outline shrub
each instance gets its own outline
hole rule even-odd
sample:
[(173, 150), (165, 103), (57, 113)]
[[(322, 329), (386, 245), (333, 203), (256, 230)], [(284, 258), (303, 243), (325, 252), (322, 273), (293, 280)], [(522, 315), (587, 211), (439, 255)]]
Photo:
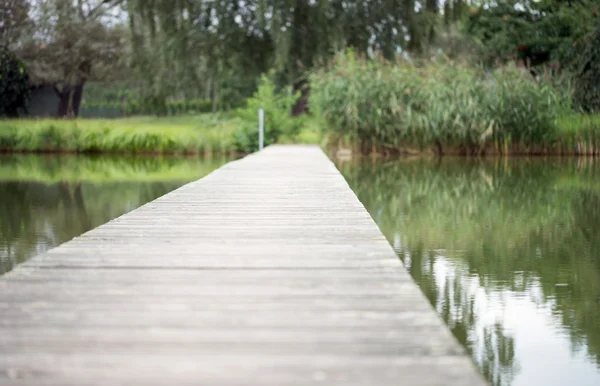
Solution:
[(198, 100), (198, 112), (201, 113), (208, 113), (212, 111), (212, 101), (208, 99), (202, 99)]
[(158, 94), (149, 93), (144, 96), (140, 102), (141, 112), (143, 114), (153, 115), (157, 115), (162, 116), (167, 114), (167, 107), (166, 96)]
[(24, 64), (13, 54), (6, 48), (0, 47), (0, 116), (16, 117), (19, 113), (25, 109), (29, 98), (28, 78), (28, 74)]
[(237, 114), (244, 122), (239, 128), (235, 136), (234, 143), (237, 151), (244, 152), (250, 152), (258, 149), (258, 111), (261, 107), (264, 111), (264, 142), (265, 146), (276, 142), (284, 134), (289, 136), (293, 136), (298, 134), (302, 126), (303, 119), (291, 116), (292, 108), (299, 96), (299, 93), (293, 93), (291, 87), (285, 89), (277, 92), (274, 82), (266, 75), (262, 75), (258, 89), (251, 98), (248, 99), (246, 108), (237, 110)]

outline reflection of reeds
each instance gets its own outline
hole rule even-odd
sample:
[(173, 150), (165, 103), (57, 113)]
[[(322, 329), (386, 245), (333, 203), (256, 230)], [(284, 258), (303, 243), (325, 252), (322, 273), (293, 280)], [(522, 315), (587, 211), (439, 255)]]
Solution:
[(96, 152), (125, 153), (197, 154), (227, 154), (233, 151), (233, 143), (234, 133), (240, 123), (238, 119), (216, 114), (206, 114), (198, 116), (172, 117), (167, 118), (145, 117), (128, 118), (112, 120), (106, 119), (87, 119), (65, 120), (48, 119), (32, 120), (0, 120), (0, 151), (71, 152), (92, 153)]
[(71, 181), (76, 182), (83, 181), (100, 182), (137, 181), (141, 182), (158, 181), (187, 181), (202, 177), (226, 162), (226, 158), (170, 157), (95, 157), (76, 155), (0, 155), (0, 181), (29, 181), (48, 182)]
[[(464, 277), (456, 282), (455, 297), (468, 291), (468, 279), (476, 280), (487, 292), (507, 290), (529, 295), (534, 284), (542, 292), (539, 301), (555, 310), (557, 322), (567, 327), (575, 347), (583, 348), (600, 364), (600, 330), (597, 322), (600, 318), (600, 238), (600, 163), (592, 158), (558, 158), (462, 159), (447, 158), (374, 162), (345, 162), (338, 165), (351, 186), (389, 240), (401, 240), (396, 249), (402, 258), (410, 257), (410, 272), (434, 305), (452, 303), (450, 298), (439, 299), (441, 295), (437, 290), (444, 279), (433, 274), (432, 268), (442, 257), (462, 268)], [(472, 323), (462, 318), (457, 322), (464, 322), (468, 330)], [(442, 315), (450, 325), (451, 318)], [(557, 288), (556, 283), (566, 284)]]
[(506, 248), (533, 229), (541, 229), (558, 224), (565, 225), (565, 219), (571, 218), (573, 189), (600, 189), (600, 170), (598, 162), (577, 163), (577, 159), (550, 160), (517, 158), (502, 161), (498, 158), (481, 161), (476, 160), (464, 161), (455, 158), (433, 159), (412, 158), (407, 160), (393, 161), (389, 160), (340, 163), (339, 167), (360, 199), (371, 213), (381, 213), (378, 222), (383, 231), (394, 230), (403, 225), (402, 233), (442, 248), (461, 250), (482, 242), (482, 232), (493, 230), (494, 237), (506, 239), (506, 243), (497, 248)]
[(379, 60), (367, 61), (350, 54), (338, 56), (332, 67), (314, 74), (311, 79), (311, 108), (325, 119), (333, 143), (339, 143), (336, 138), (342, 138), (345, 145), (358, 142), (354, 147), (365, 153), (422, 149), (444, 154), (598, 154), (600, 138), (600, 118), (573, 115), (570, 111), (567, 92), (560, 92), (550, 84), (533, 81), (530, 75), (511, 67), (501, 68), (489, 74), (479, 69), (441, 59), (436, 62), (415, 64), (407, 63), (392, 64)]

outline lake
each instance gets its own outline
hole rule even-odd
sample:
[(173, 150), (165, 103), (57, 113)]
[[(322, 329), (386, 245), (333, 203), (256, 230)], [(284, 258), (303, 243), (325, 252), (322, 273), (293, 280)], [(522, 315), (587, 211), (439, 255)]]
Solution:
[(12, 269), (15, 265), (138, 207), (210, 172), (225, 163), (224, 159), (138, 157), (101, 157), (18, 155), (0, 155), (0, 275)]
[[(336, 163), (356, 194), (369, 211), (433, 306), (471, 356), (484, 375), (495, 385), (600, 385), (600, 164), (588, 159), (550, 159), (528, 158), (475, 160), (463, 159), (368, 159)], [(221, 159), (135, 157), (105, 157), (0, 155), (0, 275), (31, 257), (64, 242), (210, 172), (228, 160)]]
[(351, 162), (338, 162), (338, 166), (361, 201), (368, 210), (432, 305), (470, 354), (481, 371), (493, 385), (600, 385), (600, 164), (588, 159), (510, 159), (474, 160), (445, 158), (436, 160), (412, 159), (393, 160), (373, 159)]

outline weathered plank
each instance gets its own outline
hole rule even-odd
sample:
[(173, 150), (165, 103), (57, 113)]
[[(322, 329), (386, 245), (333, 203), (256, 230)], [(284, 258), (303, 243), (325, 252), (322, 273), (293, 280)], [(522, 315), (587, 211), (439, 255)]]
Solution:
[(227, 165), (200, 180), (187, 185), (29, 261), (0, 279), (0, 385), (312, 385), (481, 385), (485, 382), (408, 274), (377, 227), (335, 167), (318, 147), (274, 146)]

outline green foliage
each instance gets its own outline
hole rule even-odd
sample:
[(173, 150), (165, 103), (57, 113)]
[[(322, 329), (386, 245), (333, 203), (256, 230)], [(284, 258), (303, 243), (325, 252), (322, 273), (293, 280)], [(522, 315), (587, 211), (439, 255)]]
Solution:
[(403, 62), (394, 64), (381, 60), (372, 61), (357, 59), (354, 54), (338, 55), (331, 66), (314, 74), (311, 78), (311, 109), (324, 118), (329, 131), (337, 136), (359, 141), (364, 145), (374, 145), (397, 151), (403, 147), (425, 147), (436, 145), (439, 152), (444, 145), (463, 152), (480, 152), (497, 141), (504, 142), (509, 141), (531, 145), (546, 143), (554, 139), (557, 131), (556, 119), (563, 107), (563, 98), (554, 88), (547, 84), (534, 82), (529, 75), (511, 67), (497, 69), (491, 75), (479, 69), (437, 58), (435, 62), (416, 64)]
[(167, 109), (166, 96), (153, 93), (148, 93), (145, 95), (143, 95), (141, 101), (142, 111), (146, 112), (150, 112), (154, 115), (162, 116), (167, 115)]
[(84, 118), (118, 118), (127, 116), (150, 115), (159, 115), (158, 112), (162, 110), (165, 115), (172, 116), (207, 113), (212, 110), (212, 104), (210, 100), (195, 99), (189, 100), (167, 100), (164, 105), (160, 104), (159, 109), (152, 99), (128, 99), (123, 102), (115, 101), (88, 102), (87, 99), (81, 106), (79, 115)]
[(261, 107), (264, 111), (264, 142), (265, 146), (276, 143), (282, 135), (294, 136), (299, 133), (303, 123), (303, 117), (291, 117), (292, 108), (299, 97), (299, 93), (294, 93), (290, 87), (284, 89), (278, 92), (274, 82), (266, 75), (262, 75), (260, 83), (257, 90), (252, 97), (248, 99), (246, 107), (237, 111), (237, 115), (244, 121), (243, 125), (241, 125), (236, 133), (234, 142), (237, 150), (243, 152), (250, 152), (258, 149), (258, 111)]
[(220, 115), (208, 115), (194, 116), (161, 118), (145, 117), (109, 120), (101, 119), (59, 120), (8, 120), (0, 121), (0, 151), (35, 152), (67, 152), (90, 153), (98, 152), (115, 153), (194, 154), (216, 153), (221, 154), (229, 153), (235, 151), (232, 140), (236, 129), (240, 123), (239, 119)]
[(82, 93), (82, 88), (88, 80), (109, 79), (118, 79), (126, 75), (125, 64), (128, 51), (128, 38), (125, 26), (115, 21), (115, 11), (122, 1), (118, 0), (93, 0), (85, 1), (49, 0), (41, 2), (27, 2), (31, 9), (28, 14), (31, 19), (26, 25), (20, 39), (10, 42), (21, 59), (27, 64), (31, 83), (35, 85), (52, 86), (60, 98), (58, 114), (65, 117), (77, 115)]
[(581, 45), (576, 58), (575, 81), (575, 91), (574, 96), (575, 102), (578, 106), (587, 111), (600, 111), (600, 22), (596, 29), (590, 34)]
[(25, 111), (29, 96), (28, 73), (24, 63), (6, 48), (0, 47), (0, 116), (16, 117), (19, 113)]
[(564, 102), (570, 100), (550, 84), (542, 81), (536, 82), (525, 72), (519, 70), (511, 66), (494, 70), (492, 79), (493, 85), (488, 88), (485, 103), (486, 112), (495, 123), (494, 140), (502, 142), (512, 141), (524, 145), (549, 144), (556, 140), (558, 135), (558, 129), (557, 120), (560, 113), (571, 107)]
[(525, 2), (514, 0), (486, 1), (480, 2), (479, 8), (473, 8), (465, 24), (466, 32), (481, 41), (480, 52), (480, 59), (488, 64), (492, 64), (518, 58), (535, 65), (551, 61), (563, 67), (568, 67), (576, 53), (573, 49), (575, 43), (593, 29), (598, 21), (598, 5), (596, 0), (565, 1), (561, 0), (545, 0)]
[(119, 102), (123, 102), (131, 100), (136, 100), (140, 99), (141, 89), (142, 88), (135, 83), (129, 82), (98, 82), (95, 81), (91, 82), (87, 82), (85, 86), (84, 97), (83, 103)]
[[(306, 71), (326, 62), (338, 50), (349, 46), (366, 55), (371, 49), (379, 49), (387, 58), (392, 58), (400, 47), (404, 48), (410, 40), (416, 48), (419, 44), (419, 34), (430, 34), (430, 29), (418, 28), (426, 21), (428, 26), (433, 26), (439, 17), (437, 1), (428, 1), (427, 8), (415, 11), (415, 0), (386, 1), (340, 0), (293, 1), (249, 0), (242, 2), (227, 0), (198, 2), (163, 0), (129, 0), (127, 4), (133, 47), (133, 64), (145, 83), (153, 89), (165, 91), (170, 96), (182, 91), (186, 96), (212, 98), (217, 108), (236, 107), (256, 89), (256, 81), (261, 74), (274, 68), (278, 85), (295, 85), (297, 90), (305, 81)], [(405, 32), (408, 23), (411, 31)], [(206, 93), (198, 96), (199, 90)]]
[(28, 27), (30, 26), (29, 20), (30, 2), (29, 0), (3, 0), (0, 4), (0, 42), (9, 46), (23, 38), (28, 31)]

